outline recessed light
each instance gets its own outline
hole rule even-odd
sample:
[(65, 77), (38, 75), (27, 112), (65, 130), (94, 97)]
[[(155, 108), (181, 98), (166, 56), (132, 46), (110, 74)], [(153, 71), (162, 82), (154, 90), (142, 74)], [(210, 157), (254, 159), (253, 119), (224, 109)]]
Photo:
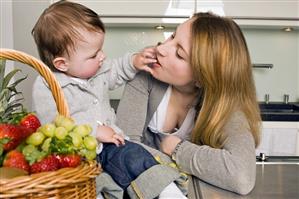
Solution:
[(290, 32), (293, 31), (293, 28), (291, 27), (287, 27), (285, 28), (282, 29), (286, 32)]
[(160, 30), (164, 30), (165, 28), (165, 26), (159, 25), (154, 27), (156, 28), (154, 29)]

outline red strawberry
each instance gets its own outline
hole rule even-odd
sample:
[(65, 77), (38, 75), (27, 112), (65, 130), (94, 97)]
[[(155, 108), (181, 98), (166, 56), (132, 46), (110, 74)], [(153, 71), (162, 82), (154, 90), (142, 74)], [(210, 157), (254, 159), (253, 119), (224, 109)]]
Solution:
[(9, 138), (9, 142), (3, 145), (3, 149), (6, 151), (8, 151), (14, 149), (20, 144), (23, 139), (22, 131), (20, 127), (17, 125), (10, 124), (6, 124), (2, 123), (1, 125), (0, 123), (0, 139), (5, 138)]
[(58, 159), (54, 156), (56, 155), (49, 155), (40, 161), (35, 163), (31, 165), (30, 169), (30, 173), (36, 173), (50, 171), (54, 171), (59, 169), (60, 168), (60, 164)]
[(81, 161), (81, 156), (76, 154), (69, 154), (65, 155), (59, 154), (61, 155), (56, 155), (56, 156), (60, 163), (61, 168), (70, 167), (76, 167), (80, 165)]
[(33, 131), (31, 132), (36, 132), (36, 131), (41, 125), (40, 121), (39, 120), (35, 114), (31, 113), (28, 114), (21, 119), (19, 124), (24, 127), (28, 129), (30, 129)]
[(13, 151), (8, 152), (4, 160), (3, 165), (5, 167), (10, 167), (22, 169), (28, 172), (29, 172), (30, 167), (23, 154), (20, 152), (16, 150), (11, 150)]

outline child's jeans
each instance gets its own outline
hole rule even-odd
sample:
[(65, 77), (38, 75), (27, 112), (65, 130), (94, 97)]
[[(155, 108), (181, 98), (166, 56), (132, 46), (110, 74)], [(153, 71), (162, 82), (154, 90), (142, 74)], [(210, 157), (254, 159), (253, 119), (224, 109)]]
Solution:
[(130, 184), (134, 180), (142, 173), (146, 170), (153, 166), (158, 164), (152, 155), (140, 145), (126, 140), (125, 145), (119, 146), (114, 145), (116, 144), (110, 143), (104, 143), (102, 152), (97, 156), (97, 161), (101, 164), (104, 171), (108, 173), (119, 186), (125, 190)]

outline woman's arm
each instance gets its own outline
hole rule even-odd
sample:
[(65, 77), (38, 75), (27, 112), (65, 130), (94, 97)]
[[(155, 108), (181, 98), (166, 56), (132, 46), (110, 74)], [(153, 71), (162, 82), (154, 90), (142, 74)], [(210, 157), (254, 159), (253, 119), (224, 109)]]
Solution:
[[(248, 126), (245, 117), (242, 113), (239, 112), (234, 114), (223, 130), (228, 136), (223, 148), (221, 149), (217, 149), (204, 145), (197, 145), (187, 141), (183, 142), (178, 148), (175, 156), (176, 162), (182, 170), (195, 176), (202, 180), (219, 187), (228, 190), (241, 194), (247, 194), (254, 188), (256, 172), (255, 153), (255, 146), (253, 138), (251, 134), (248, 130)], [(164, 143), (164, 145), (171, 145), (171, 143)]]
[(148, 102), (149, 93), (148, 88), (148, 75), (144, 72), (139, 72), (136, 76), (132, 81), (128, 82), (126, 86), (122, 97), (118, 106), (117, 113), (117, 124), (123, 131), (125, 135), (129, 136), (132, 141), (141, 142), (147, 114)]

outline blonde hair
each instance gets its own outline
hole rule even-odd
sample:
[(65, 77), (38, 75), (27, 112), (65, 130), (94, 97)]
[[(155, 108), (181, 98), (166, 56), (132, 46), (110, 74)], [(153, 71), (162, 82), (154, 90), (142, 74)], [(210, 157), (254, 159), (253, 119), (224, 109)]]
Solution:
[(250, 58), (246, 42), (244, 37), (238, 25), (231, 19), (214, 15), (210, 13), (198, 13), (193, 16), (192, 31), (192, 37), (191, 56), (190, 61), (194, 76), (195, 81), (200, 85), (203, 91), (203, 100), (201, 109), (195, 123), (195, 127), (192, 133), (192, 141), (195, 143), (208, 145), (215, 148), (222, 148), (226, 137), (222, 132), (223, 128), (234, 111), (241, 110), (246, 116), (249, 126), (249, 130), (252, 134), (254, 138), (256, 146), (259, 144), (260, 125), (261, 121), (259, 108), (257, 102)]
[(32, 31), (32, 34), (36, 43), (41, 60), (49, 66), (52, 70), (56, 70), (52, 62), (55, 57), (63, 55), (65, 53), (69, 55), (69, 50), (75, 48), (75, 39), (81, 39), (81, 36), (78, 32), (78, 28), (82, 28), (88, 30), (88, 31), (105, 32), (104, 25), (100, 19), (97, 13), (86, 7), (80, 4), (72, 2), (66, 1), (60, 1), (53, 4), (42, 13), (35, 25)]

